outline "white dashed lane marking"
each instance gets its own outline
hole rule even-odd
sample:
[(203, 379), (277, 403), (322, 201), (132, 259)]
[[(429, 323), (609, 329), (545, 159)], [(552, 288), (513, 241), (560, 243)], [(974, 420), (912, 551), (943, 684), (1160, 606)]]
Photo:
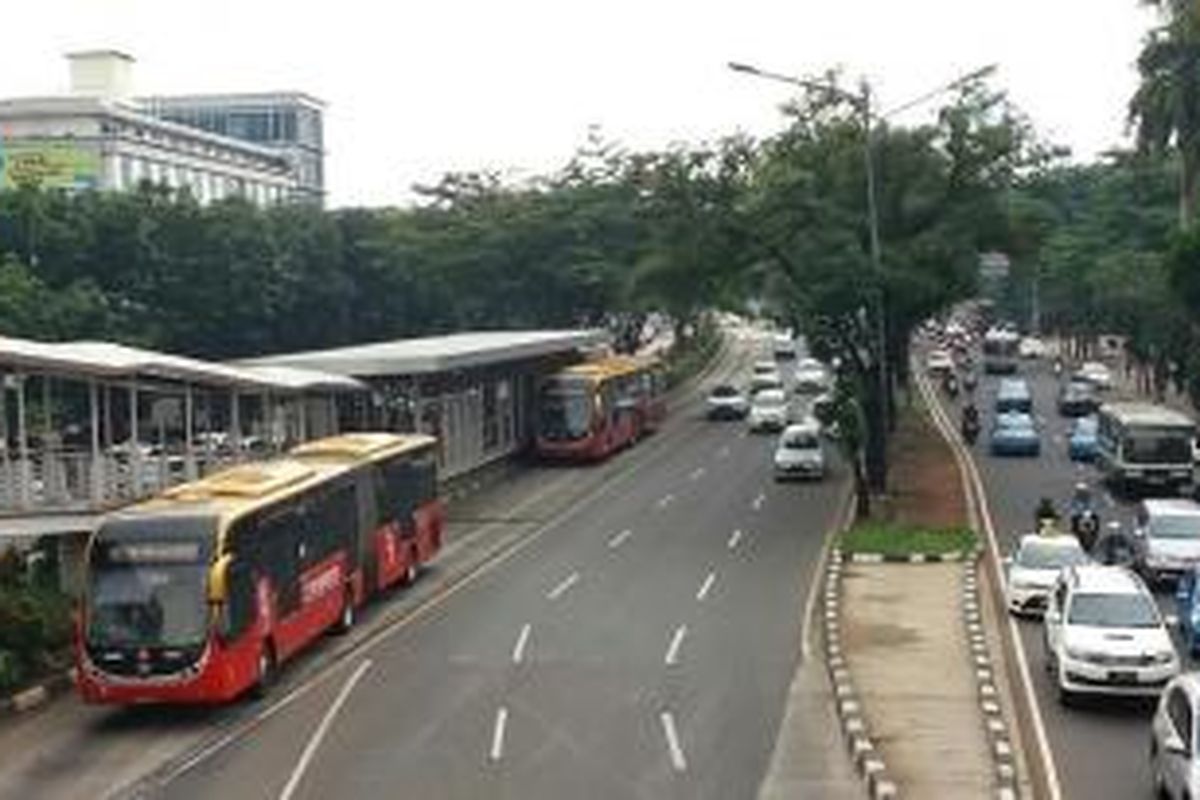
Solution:
[(566, 578), (547, 593), (546, 597), (550, 600), (555, 600), (562, 596), (567, 591), (579, 580), (579, 572), (573, 572)]

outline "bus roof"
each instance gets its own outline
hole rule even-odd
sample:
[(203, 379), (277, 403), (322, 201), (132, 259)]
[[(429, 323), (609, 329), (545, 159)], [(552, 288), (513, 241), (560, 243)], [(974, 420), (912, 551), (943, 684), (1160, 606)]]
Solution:
[(111, 518), (138, 518), (204, 514), (216, 520), (216, 532), (223, 542), (225, 532), (234, 521), (259, 509), (352, 471), (355, 466), (374, 462), (386, 457), (419, 450), (436, 442), (433, 437), (418, 434), (356, 433), (315, 440), (299, 446), (289, 453), (269, 460), (238, 465), (214, 473), (202, 479), (175, 486), (155, 497), (114, 513)]
[(1123, 425), (1132, 425), (1166, 427), (1182, 427), (1195, 428), (1195, 422), (1185, 414), (1163, 406), (1144, 402), (1113, 402), (1102, 405), (1100, 413), (1111, 417)]
[(660, 362), (657, 358), (619, 355), (615, 355), (600, 359), (570, 366), (565, 368), (558, 373), (559, 376), (570, 376), (581, 377), (598, 381), (633, 373), (658, 366)]
[(372, 461), (433, 446), (437, 442), (434, 437), (422, 434), (366, 433), (349, 433), (303, 443), (289, 451), (289, 456), (305, 462), (316, 459), (337, 460), (345, 462)]

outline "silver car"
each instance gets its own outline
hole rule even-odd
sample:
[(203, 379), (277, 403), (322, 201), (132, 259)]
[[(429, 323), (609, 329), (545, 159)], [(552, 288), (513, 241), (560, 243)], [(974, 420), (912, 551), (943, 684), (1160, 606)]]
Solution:
[(1148, 499), (1141, 502), (1137, 507), (1135, 534), (1139, 543), (1138, 566), (1147, 579), (1157, 581), (1174, 578), (1184, 571), (1200, 564), (1200, 504), (1188, 499), (1175, 498), (1171, 499)]
[(773, 459), (775, 480), (796, 479), (820, 479), (824, 477), (826, 467), (819, 425), (814, 419), (804, 423), (789, 425), (779, 437)]
[(1160, 697), (1151, 730), (1150, 757), (1154, 796), (1174, 800), (1200, 797), (1200, 760), (1197, 753), (1197, 712), (1200, 705), (1200, 673), (1191, 672), (1180, 675), (1170, 682)]

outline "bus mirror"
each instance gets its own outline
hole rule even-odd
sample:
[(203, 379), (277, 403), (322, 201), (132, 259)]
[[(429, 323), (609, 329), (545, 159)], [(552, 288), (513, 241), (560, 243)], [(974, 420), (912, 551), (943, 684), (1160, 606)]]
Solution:
[(232, 558), (231, 554), (224, 554), (212, 564), (209, 571), (208, 582), (208, 601), (213, 604), (224, 602), (228, 592), (228, 575)]

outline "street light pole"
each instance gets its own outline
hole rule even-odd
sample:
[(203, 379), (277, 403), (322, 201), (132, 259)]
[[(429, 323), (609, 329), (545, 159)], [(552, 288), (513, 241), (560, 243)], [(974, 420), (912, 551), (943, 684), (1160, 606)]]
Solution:
[(731, 70), (770, 80), (786, 83), (805, 89), (826, 92), (848, 103), (861, 114), (864, 133), (864, 162), (865, 166), (870, 257), (873, 275), (877, 282), (875, 298), (875, 329), (873, 333), (877, 350), (876, 376), (879, 382), (881, 425), (885, 435), (891, 419), (887, 348), (886, 297), (879, 229), (876, 178), (873, 148), (875, 123), (921, 104), (945, 92), (995, 72), (997, 65), (991, 64), (965, 74), (908, 102), (877, 115), (872, 111), (872, 95), (869, 82), (863, 78), (859, 95), (848, 92), (833, 84), (805, 79), (764, 70), (746, 63), (729, 62), (728, 66)]
[(871, 92), (869, 83), (864, 79), (861, 84), (861, 109), (864, 131), (864, 155), (867, 190), (868, 221), (872, 272), (876, 280), (875, 309), (877, 361), (876, 368), (882, 423), (886, 429), (890, 427), (891, 411), (890, 406), (889, 377), (887, 367), (887, 340), (885, 286), (879, 230), (873, 145), (874, 133), (871, 109)]

